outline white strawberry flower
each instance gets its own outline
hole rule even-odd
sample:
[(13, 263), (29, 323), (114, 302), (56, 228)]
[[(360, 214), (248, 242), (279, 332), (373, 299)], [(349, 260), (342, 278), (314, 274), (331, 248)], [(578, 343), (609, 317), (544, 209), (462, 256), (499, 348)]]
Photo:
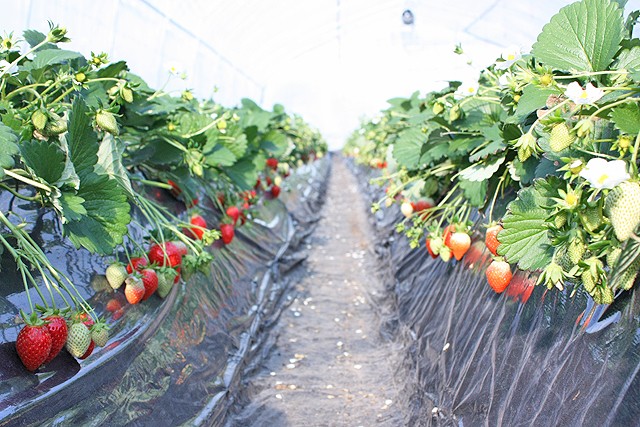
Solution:
[(619, 184), (630, 179), (630, 176), (626, 169), (626, 163), (622, 160), (618, 160), (608, 161), (602, 158), (598, 158), (596, 157), (589, 160), (585, 167), (580, 172), (579, 176), (587, 180), (592, 188), (601, 189), (609, 189), (613, 188)]
[(173, 61), (166, 64), (166, 68), (171, 75), (178, 76), (180, 79), (185, 80), (187, 76), (186, 72), (183, 69), (183, 65)]
[(587, 84), (583, 89), (578, 82), (571, 82), (567, 87), (565, 91), (565, 95), (573, 102), (579, 105), (592, 104), (596, 102), (604, 96), (604, 93), (601, 89), (597, 88), (590, 83)]
[(463, 82), (458, 88), (456, 92), (456, 95), (460, 97), (464, 97), (476, 95), (479, 87), (479, 85), (477, 81), (473, 81), (471, 82)]
[(509, 68), (518, 60), (522, 57), (521, 51), (518, 47), (514, 46), (510, 46), (502, 52), (501, 61), (497, 61), (495, 67), (498, 70), (504, 70)]

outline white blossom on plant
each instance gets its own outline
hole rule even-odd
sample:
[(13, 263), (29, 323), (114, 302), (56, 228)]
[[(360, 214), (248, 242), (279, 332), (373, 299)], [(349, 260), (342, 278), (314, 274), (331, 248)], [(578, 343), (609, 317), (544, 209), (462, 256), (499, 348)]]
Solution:
[(522, 57), (521, 51), (518, 47), (512, 46), (504, 50), (501, 56), (502, 61), (497, 61), (495, 67), (498, 70), (504, 70), (509, 68), (518, 60)]
[(590, 83), (587, 84), (583, 89), (578, 82), (571, 82), (567, 87), (565, 91), (565, 95), (573, 102), (579, 105), (592, 104), (596, 102), (604, 96), (604, 93), (601, 89), (597, 88)]
[(457, 95), (460, 97), (465, 97), (469, 96), (476, 95), (479, 87), (479, 85), (477, 81), (473, 81), (475, 82), (463, 82), (458, 88), (456, 92), (456, 96)]
[(596, 157), (589, 160), (584, 168), (580, 172), (579, 176), (587, 180), (592, 188), (601, 189), (609, 189), (613, 188), (619, 184), (630, 179), (630, 176), (626, 169), (626, 163), (622, 160), (618, 160), (608, 161), (602, 158), (598, 158)]

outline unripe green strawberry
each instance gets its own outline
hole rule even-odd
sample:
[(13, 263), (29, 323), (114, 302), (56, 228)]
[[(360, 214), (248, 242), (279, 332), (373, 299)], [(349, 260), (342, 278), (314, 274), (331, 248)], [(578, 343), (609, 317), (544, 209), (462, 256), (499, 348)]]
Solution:
[(133, 101), (133, 92), (130, 88), (126, 87), (124, 87), (120, 90), (120, 94), (123, 100), (128, 103), (132, 103)]
[(607, 254), (606, 258), (607, 264), (609, 267), (613, 267), (616, 263), (622, 251), (623, 250), (619, 247), (615, 247)]
[(118, 263), (115, 263), (108, 266), (105, 273), (107, 280), (112, 288), (115, 290), (121, 287), (128, 275), (126, 268), (122, 264)]
[(638, 275), (640, 268), (640, 258), (636, 258), (629, 266), (627, 269), (622, 272), (617, 281), (613, 284), (616, 289), (620, 289), (629, 290), (633, 286), (636, 279)]
[(562, 228), (566, 223), (568, 218), (568, 214), (566, 211), (562, 210), (557, 213), (553, 218), (555, 227), (558, 228)]
[(638, 274), (638, 270), (633, 270), (629, 269), (623, 273), (618, 281), (617, 287), (625, 290), (629, 290), (634, 284)]
[(460, 118), (461, 114), (461, 111), (459, 106), (457, 105), (455, 105), (450, 109), (449, 114), (449, 122), (451, 123), (455, 121)]
[(39, 109), (39, 110), (34, 111), (31, 116), (31, 121), (36, 129), (40, 131), (42, 131), (45, 127), (48, 121), (48, 116), (44, 112)]
[(438, 102), (437, 102), (433, 104), (432, 110), (433, 114), (437, 115), (441, 114), (444, 110), (444, 106), (442, 103)]
[(597, 286), (592, 294), (591, 294), (596, 304), (612, 304), (614, 300), (614, 295), (612, 289), (606, 286)]
[(171, 268), (163, 268), (158, 270), (157, 274), (158, 278), (158, 284), (157, 293), (161, 298), (165, 298), (171, 290), (174, 284), (174, 280), (177, 274), (175, 270)]
[(97, 126), (101, 129), (114, 135), (118, 135), (119, 133), (117, 122), (114, 115), (111, 112), (100, 109), (96, 114), (95, 118)]
[(569, 256), (568, 246), (562, 246), (557, 249), (557, 252), (555, 257), (556, 261), (563, 271), (568, 272), (574, 267), (575, 263), (572, 262)]
[(596, 280), (593, 276), (589, 270), (585, 270), (582, 274), (581, 277), (583, 286), (586, 291), (590, 294), (592, 294), (597, 284)]
[(592, 207), (588, 205), (580, 214), (580, 219), (584, 228), (590, 232), (593, 232), (601, 226), (603, 222), (602, 212), (602, 208), (600, 204), (596, 204), (598, 205)]
[(87, 326), (82, 323), (74, 323), (69, 326), (66, 347), (67, 349), (72, 356), (79, 358), (85, 354), (91, 343), (91, 334)]
[(624, 181), (610, 191), (605, 200), (605, 210), (613, 226), (615, 234), (619, 241), (624, 242), (631, 236), (640, 222), (640, 185), (636, 182)]
[(569, 244), (567, 248), (567, 254), (570, 261), (575, 265), (581, 260), (585, 253), (587, 249), (587, 245), (579, 238), (574, 238)]
[(572, 134), (569, 129), (565, 123), (561, 123), (554, 126), (550, 134), (549, 145), (552, 151), (557, 152), (561, 151), (567, 148), (576, 140), (576, 136)]
[(95, 323), (91, 328), (91, 339), (95, 344), (95, 345), (99, 347), (103, 347), (107, 344), (109, 335), (106, 323)]
[(50, 118), (46, 125), (43, 133), (49, 136), (53, 136), (58, 135), (67, 131), (67, 121), (61, 117), (54, 113), (50, 113)]

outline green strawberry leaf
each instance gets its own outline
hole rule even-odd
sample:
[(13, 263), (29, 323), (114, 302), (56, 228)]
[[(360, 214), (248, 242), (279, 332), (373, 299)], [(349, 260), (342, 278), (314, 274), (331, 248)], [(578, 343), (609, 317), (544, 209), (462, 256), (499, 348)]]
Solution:
[(247, 150), (248, 146), (246, 135), (241, 134), (237, 136), (228, 138), (224, 137), (220, 138), (216, 141), (232, 152), (234, 156), (238, 159), (242, 158), (245, 154)]
[(120, 139), (117, 139), (111, 134), (107, 132), (99, 146), (98, 155), (98, 161), (94, 168), (96, 173), (100, 175), (107, 175), (111, 178), (116, 180), (120, 185), (131, 197), (135, 197), (135, 193), (131, 185), (128, 172), (124, 167), (122, 163), (123, 154), (125, 150), (125, 146)]
[(622, 11), (618, 4), (609, 0), (583, 0), (562, 8), (543, 29), (532, 49), (532, 54), (541, 62), (559, 70), (569, 71), (573, 70), (582, 71), (601, 71), (607, 69), (618, 50), (625, 35), (625, 30)]
[(545, 268), (552, 260), (553, 250), (547, 231), (546, 220), (549, 212), (540, 206), (547, 206), (549, 198), (540, 179), (535, 184), (520, 191), (517, 198), (508, 205), (508, 211), (503, 220), (503, 229), (498, 236), (500, 243), (498, 254), (504, 256), (509, 263), (517, 263), (519, 268), (523, 270), (537, 270)]
[(427, 137), (419, 128), (409, 128), (399, 133), (393, 149), (393, 156), (400, 166), (404, 166), (408, 169), (417, 169), (420, 163), (422, 147)]
[(480, 163), (474, 164), (462, 170), (459, 174), (461, 178), (470, 181), (478, 182), (487, 180), (493, 176), (498, 170), (505, 160), (505, 157), (501, 157), (497, 159), (486, 163)]
[(613, 68), (619, 70), (623, 69), (629, 71), (640, 71), (640, 47), (636, 46), (634, 48), (622, 50), (617, 59)]
[(484, 206), (486, 201), (487, 185), (488, 181), (471, 181), (464, 179), (460, 179), (459, 182), (460, 187), (463, 191), (465, 197), (470, 205), (479, 208)]
[(236, 155), (229, 149), (222, 145), (218, 144), (208, 151), (205, 151), (206, 158), (205, 163), (213, 167), (224, 166), (231, 166), (236, 163), (237, 159)]
[(637, 135), (640, 131), (640, 107), (635, 103), (629, 103), (616, 107), (611, 110), (610, 117), (617, 128), (624, 133), (631, 135)]
[(277, 131), (273, 130), (264, 136), (262, 141), (260, 147), (272, 156), (278, 158), (284, 155), (288, 149), (289, 145), (287, 139), (285, 135)]
[(98, 160), (98, 153), (99, 147), (97, 135), (93, 130), (91, 119), (88, 114), (89, 110), (83, 100), (79, 97), (74, 100), (72, 109), (69, 120), (67, 142), (69, 150), (69, 154), (75, 168), (77, 174), (81, 180), (88, 174), (93, 174), (94, 168)]
[(258, 177), (258, 170), (252, 160), (247, 159), (238, 162), (230, 167), (224, 168), (224, 170), (231, 180), (243, 190), (250, 190), (255, 184)]
[(54, 207), (56, 207), (61, 214), (62, 218), (62, 223), (65, 224), (71, 221), (80, 221), (83, 216), (87, 215), (87, 212), (83, 205), (84, 199), (74, 194), (67, 192), (63, 192), (60, 196), (53, 201)]
[(41, 50), (37, 52), (32, 62), (27, 62), (21, 69), (28, 71), (37, 70), (48, 66), (62, 63), (73, 59), (84, 58), (81, 53), (72, 51), (57, 49), (47, 49), (45, 50)]
[(517, 120), (521, 120), (525, 118), (533, 112), (546, 106), (546, 102), (549, 96), (554, 94), (558, 94), (562, 93), (556, 88), (550, 87), (540, 87), (533, 84), (529, 84), (524, 87), (523, 91), (515, 112), (515, 116)]
[(20, 149), (24, 163), (40, 178), (50, 184), (54, 184), (62, 177), (66, 164), (67, 156), (56, 143), (50, 143), (46, 141), (32, 140), (21, 142)]
[(98, 175), (93, 173), (83, 175), (80, 188), (76, 196), (84, 200), (82, 204), (87, 214), (81, 214), (78, 205), (78, 199), (68, 199), (68, 209), (65, 213), (70, 210), (78, 214), (79, 219), (69, 221), (64, 228), (65, 234), (76, 247), (84, 247), (92, 252), (106, 255), (111, 254), (116, 246), (122, 243), (123, 237), (127, 232), (127, 226), (130, 221), (130, 206), (125, 195), (117, 181), (112, 179), (105, 175)]
[(15, 165), (14, 156), (20, 152), (17, 144), (18, 138), (11, 128), (0, 122), (0, 179), (5, 176), (3, 169), (10, 169)]

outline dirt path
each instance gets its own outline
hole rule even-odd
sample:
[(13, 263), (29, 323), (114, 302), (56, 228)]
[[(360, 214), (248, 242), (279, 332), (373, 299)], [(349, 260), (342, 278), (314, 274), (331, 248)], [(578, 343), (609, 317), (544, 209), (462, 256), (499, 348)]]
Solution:
[(371, 232), (362, 198), (358, 193), (357, 183), (340, 158), (335, 155), (323, 217), (314, 233), (307, 242), (309, 256), (304, 277), (292, 291), (293, 302), (271, 334), (277, 337), (275, 346), (263, 369), (251, 382), (251, 389), (256, 391), (251, 402), (230, 425), (237, 426), (401, 426), (401, 418), (395, 399), (397, 393), (393, 375), (393, 353), (388, 344), (381, 342), (378, 332), (378, 319), (368, 297), (382, 291), (374, 272), (375, 256), (372, 252)]

